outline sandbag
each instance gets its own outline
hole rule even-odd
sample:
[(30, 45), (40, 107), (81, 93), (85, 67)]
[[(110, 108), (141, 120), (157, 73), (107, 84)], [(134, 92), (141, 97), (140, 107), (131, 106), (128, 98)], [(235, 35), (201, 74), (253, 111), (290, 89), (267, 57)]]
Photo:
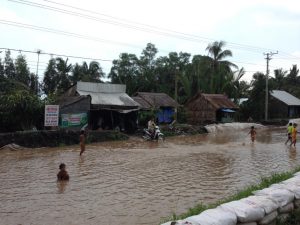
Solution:
[(293, 211), (294, 209), (294, 203), (292, 202), (290, 203), (285, 206), (279, 208), (278, 211), (280, 213), (289, 213)]
[(299, 207), (300, 209), (300, 200), (298, 199), (299, 200), (295, 200), (294, 203), (294, 207), (298, 209)]
[(231, 211), (235, 213), (239, 222), (252, 222), (260, 220), (265, 216), (265, 210), (261, 207), (257, 205), (251, 204), (241, 201), (234, 201), (227, 203), (223, 204), (220, 206), (222, 209)]
[(264, 209), (266, 215), (272, 212), (278, 208), (279, 208), (279, 203), (274, 200), (273, 200), (266, 196), (249, 196), (249, 197), (241, 199), (240, 201), (245, 202), (249, 204), (254, 204)]
[(198, 223), (185, 220), (179, 220), (177, 221), (170, 221), (166, 223), (160, 225), (201, 225)]
[(269, 187), (258, 191), (254, 191), (253, 194), (257, 196), (267, 196), (274, 201), (279, 203), (279, 206), (284, 206), (293, 201), (294, 199), (294, 194), (288, 190), (284, 189), (280, 189), (272, 187), (273, 188)]
[(226, 209), (226, 211), (219, 207), (215, 208), (206, 210), (201, 213), (198, 215), (192, 216), (185, 219), (188, 221), (195, 222), (200, 224), (201, 225), (236, 225), (237, 221), (237, 217), (234, 212), (228, 211)]
[(248, 222), (246, 223), (239, 223), (236, 225), (257, 225), (257, 222)]
[(270, 186), (276, 188), (281, 189), (285, 189), (293, 193), (294, 194), (294, 198), (296, 199), (300, 199), (300, 185), (298, 185), (294, 183), (281, 183), (277, 184), (274, 184)]
[(294, 176), (297, 177), (295, 176), (300, 176), (300, 172), (296, 172), (296, 173), (292, 175)]
[(291, 178), (281, 182), (281, 183), (288, 184), (292, 183), (293, 184), (299, 185), (300, 183), (300, 176), (295, 176)]
[(271, 213), (266, 215), (263, 219), (258, 222), (259, 225), (268, 225), (277, 218), (278, 214), (277, 210), (275, 211), (274, 211)]

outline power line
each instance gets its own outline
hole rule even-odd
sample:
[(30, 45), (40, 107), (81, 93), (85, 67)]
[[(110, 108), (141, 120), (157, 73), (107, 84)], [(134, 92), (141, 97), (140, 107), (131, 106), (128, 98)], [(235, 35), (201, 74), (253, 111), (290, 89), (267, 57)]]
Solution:
[[(54, 53), (40, 52), (41, 55), (58, 56), (62, 57), (71, 58), (81, 59), (95, 61), (103, 61), (112, 62), (113, 60), (102, 59), (96, 58), (92, 58), (86, 57), (76, 56), (61, 54)], [(4, 50), (8, 50), (12, 51), (21, 52), (32, 53), (37, 54), (37, 51), (24, 50), (18, 49), (8, 48), (4, 48), (0, 47), (0, 49)]]
[[(128, 28), (161, 35), (168, 36), (190, 41), (203, 42), (207, 43), (216, 40), (211, 38), (206, 37), (202, 37), (195, 35), (185, 33), (163, 28), (135, 22), (111, 16), (93, 11), (80, 8), (47, 0), (43, 0), (54, 4), (74, 9), (103, 16), (108, 17), (114, 19), (114, 20), (105, 19), (77, 12), (55, 7), (47, 5), (29, 1), (23, 0), (9, 0), (9, 1), (17, 3), (45, 9), (57, 12), (79, 17), (109, 24)], [(264, 48), (248, 45), (240, 44), (232, 42), (227, 42), (228, 45), (234, 48), (238, 49), (242, 49), (248, 51), (255, 51), (256, 53), (267, 50), (269, 51), (271, 49)]]

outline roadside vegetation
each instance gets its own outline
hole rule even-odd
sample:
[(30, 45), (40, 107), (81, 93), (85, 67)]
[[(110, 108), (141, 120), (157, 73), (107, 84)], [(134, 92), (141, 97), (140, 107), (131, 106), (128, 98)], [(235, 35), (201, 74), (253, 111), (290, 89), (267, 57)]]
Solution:
[[(229, 202), (237, 200), (251, 196), (254, 191), (261, 190), (268, 187), (273, 184), (279, 183), (283, 181), (293, 177), (293, 174), (300, 171), (300, 166), (289, 172), (279, 173), (275, 173), (270, 176), (271, 177), (262, 178), (259, 184), (249, 186), (233, 195), (227, 198), (221, 200), (213, 204), (205, 205), (201, 203), (192, 208), (191, 208), (185, 213), (178, 215), (175, 213), (169, 217), (163, 220), (165, 222), (173, 220), (178, 220), (186, 218), (195, 215), (197, 215), (206, 210), (209, 209), (215, 208), (220, 205)], [(296, 217), (299, 224), (300, 214), (300, 212), (294, 212), (296, 213), (292, 214), (290, 220), (293, 221)], [(296, 223), (290, 223), (293, 224), (298, 224)], [(289, 224), (283, 223), (287, 225)]]
[[(180, 105), (184, 105), (186, 101), (200, 91), (204, 93), (219, 94), (225, 94), (237, 103), (240, 98), (248, 98), (248, 102), (241, 105), (237, 117), (240, 122), (250, 117), (257, 121), (264, 119), (265, 83), (266, 75), (260, 72), (254, 72), (252, 80), (248, 83), (242, 79), (246, 71), (230, 61), (233, 52), (226, 48), (226, 43), (222, 41), (216, 41), (209, 44), (205, 50), (205, 54), (192, 55), (185, 52), (171, 52), (165, 56), (158, 57), (158, 50), (153, 43), (148, 43), (140, 56), (125, 52), (120, 54), (118, 58), (113, 60), (111, 69), (108, 74), (104, 74), (101, 65), (94, 61), (71, 64), (68, 60), (61, 57), (51, 58), (43, 75), (43, 79), (40, 83), (36, 74), (30, 71), (25, 55), (21, 53), (13, 60), (10, 50), (5, 51), (5, 58), (0, 60), (0, 132), (10, 132), (34, 129), (43, 129), (44, 104), (51, 104), (64, 92), (78, 81), (95, 82), (104, 82), (104, 78), (109, 78), (113, 84), (126, 84), (126, 92), (130, 96), (138, 91), (149, 92), (163, 92), (172, 97), (175, 96), (175, 79), (178, 83), (177, 100)], [(279, 67), (274, 70), (274, 77), (269, 77), (269, 90), (277, 89), (287, 91), (300, 99), (300, 77), (297, 65), (293, 65), (288, 72)], [(178, 122), (184, 123), (184, 114), (179, 113)]]

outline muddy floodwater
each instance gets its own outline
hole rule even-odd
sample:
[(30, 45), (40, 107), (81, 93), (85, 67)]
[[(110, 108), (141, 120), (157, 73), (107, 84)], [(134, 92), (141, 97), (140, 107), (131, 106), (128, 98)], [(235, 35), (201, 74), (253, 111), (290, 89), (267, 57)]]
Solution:
[[(230, 130), (205, 135), (183, 136), (167, 138), (165, 142), (146, 142), (136, 136), (127, 141), (107, 142), (87, 145), (85, 154), (79, 158), (79, 146), (71, 146), (56, 148), (25, 149), (14, 151), (8, 149), (0, 150), (0, 225), (81, 225), (85, 224), (92, 225), (155, 225), (160, 223), (164, 217), (169, 216), (173, 213), (179, 214), (201, 202), (205, 204), (212, 203), (229, 196), (249, 185), (258, 183), (261, 177), (269, 176), (274, 172), (288, 171), (300, 165), (300, 145), (296, 149), (287, 147), (284, 143), (286, 136), (284, 128), (263, 128), (257, 130), (257, 143), (250, 144), (250, 137), (246, 135), (249, 130)], [(56, 183), (56, 176), (58, 167), (61, 162), (65, 163), (70, 176), (70, 181), (66, 183)]]

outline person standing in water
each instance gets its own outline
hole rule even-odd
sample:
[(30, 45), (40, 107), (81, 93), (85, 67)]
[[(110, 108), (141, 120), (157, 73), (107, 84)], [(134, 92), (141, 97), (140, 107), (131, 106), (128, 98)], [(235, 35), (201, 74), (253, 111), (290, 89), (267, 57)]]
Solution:
[(85, 134), (84, 130), (81, 130), (79, 139), (80, 141), (80, 147), (81, 151), (80, 152), (80, 157), (82, 154), (85, 150)]
[(296, 140), (298, 131), (297, 130), (297, 124), (295, 123), (294, 122), (292, 132), (291, 133), (292, 141), (290, 145), (291, 147), (293, 144), (295, 148), (296, 146)]
[(60, 171), (59, 172), (57, 175), (57, 180), (60, 181), (64, 181), (69, 180), (69, 176), (67, 171), (66, 170), (66, 165), (63, 163), (62, 162), (59, 166)]
[(251, 140), (253, 143), (255, 141), (256, 137), (256, 131), (254, 127), (255, 126), (251, 126), (251, 129), (248, 134), (250, 134)]
[(286, 145), (289, 141), (292, 142), (292, 134), (293, 124), (290, 122), (287, 128), (287, 134), (288, 138), (285, 143)]

